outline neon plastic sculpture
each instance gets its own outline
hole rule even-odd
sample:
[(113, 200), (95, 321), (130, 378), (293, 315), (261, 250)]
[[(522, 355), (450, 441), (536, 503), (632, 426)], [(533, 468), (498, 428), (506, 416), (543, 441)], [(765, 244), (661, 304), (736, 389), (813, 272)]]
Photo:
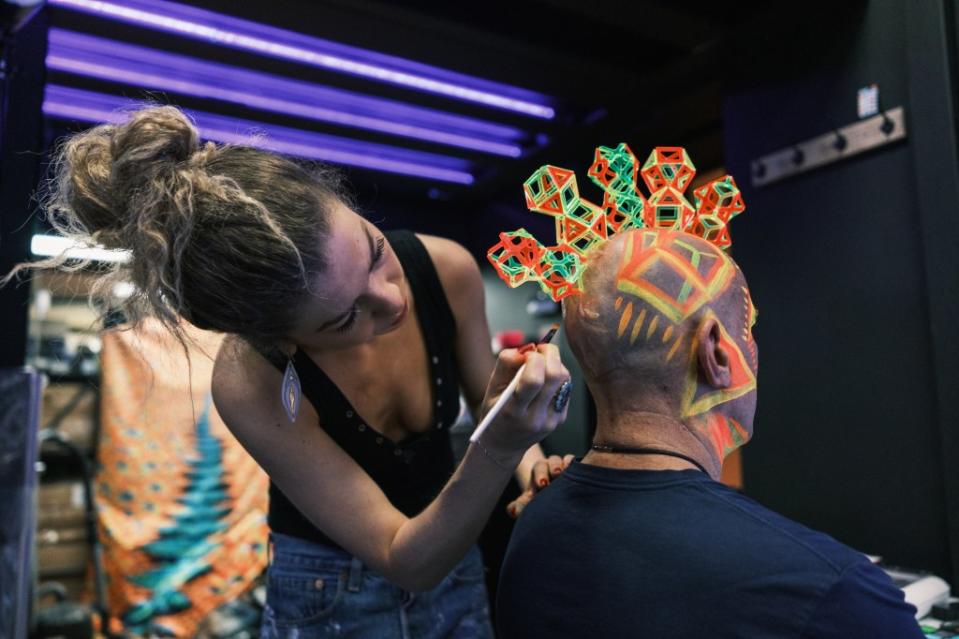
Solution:
[[(694, 205), (683, 195), (695, 176), (696, 168), (682, 147), (656, 147), (642, 166), (625, 143), (614, 148), (598, 147), (587, 175), (604, 193), (602, 204), (598, 205), (582, 197), (573, 171), (549, 165), (540, 167), (524, 184), (527, 207), (532, 211), (552, 216), (556, 225), (556, 245), (545, 246), (524, 229), (500, 233), (500, 241), (488, 251), (488, 258), (503, 280), (513, 289), (526, 282), (535, 282), (556, 301), (581, 292), (579, 282), (588, 263), (588, 252), (617, 232), (633, 228), (666, 228), (694, 234), (725, 250), (732, 246), (727, 227), (729, 221), (744, 210), (742, 196), (732, 177), (727, 175), (709, 182), (694, 191)], [(650, 193), (647, 199), (636, 186), (640, 174)]]

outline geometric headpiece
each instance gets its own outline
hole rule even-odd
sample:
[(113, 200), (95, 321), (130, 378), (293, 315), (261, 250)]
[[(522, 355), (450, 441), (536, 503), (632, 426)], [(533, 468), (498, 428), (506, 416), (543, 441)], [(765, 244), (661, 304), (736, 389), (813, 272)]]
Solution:
[[(537, 170), (523, 185), (529, 210), (555, 217), (557, 244), (546, 247), (524, 229), (500, 233), (500, 241), (488, 251), (488, 259), (504, 281), (513, 288), (530, 281), (539, 283), (543, 290), (556, 301), (581, 292), (579, 282), (586, 267), (590, 250), (621, 230), (637, 228), (660, 228), (684, 231), (703, 238), (724, 250), (732, 244), (726, 224), (744, 209), (743, 198), (732, 177), (727, 175), (709, 182), (694, 191), (694, 206), (683, 196), (695, 174), (695, 168), (683, 147), (655, 147), (640, 171), (638, 161), (625, 142), (616, 148), (598, 147), (588, 175), (604, 192), (602, 205), (597, 205), (580, 196), (574, 171), (548, 165)], [(641, 175), (650, 192), (648, 199), (637, 189), (637, 173)]]

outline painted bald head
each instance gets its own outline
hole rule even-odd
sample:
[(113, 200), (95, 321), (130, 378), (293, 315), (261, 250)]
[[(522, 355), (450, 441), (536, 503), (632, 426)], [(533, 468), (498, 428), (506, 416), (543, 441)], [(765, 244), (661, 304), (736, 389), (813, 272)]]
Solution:
[(592, 253), (582, 284), (583, 294), (566, 300), (566, 332), (572, 348), (583, 369), (588, 384), (600, 410), (656, 412), (669, 415), (702, 431), (720, 459), (751, 437), (759, 353), (751, 332), (756, 316), (743, 274), (730, 257), (709, 242), (687, 233), (658, 229), (638, 229), (619, 234)]

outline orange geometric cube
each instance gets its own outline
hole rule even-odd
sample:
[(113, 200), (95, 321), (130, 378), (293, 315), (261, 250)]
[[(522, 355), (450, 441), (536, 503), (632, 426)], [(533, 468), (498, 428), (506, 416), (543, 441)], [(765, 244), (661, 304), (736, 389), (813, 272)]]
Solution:
[[(731, 176), (724, 176), (696, 189), (694, 207), (684, 194), (697, 171), (683, 147), (655, 147), (640, 170), (636, 157), (624, 142), (615, 148), (598, 147), (588, 173), (590, 179), (604, 191), (603, 205), (599, 206), (580, 196), (574, 171), (549, 165), (541, 167), (523, 184), (528, 210), (549, 215), (555, 218), (557, 245), (546, 247), (523, 229), (500, 235), (500, 241), (487, 252), (489, 261), (508, 285), (514, 288), (528, 281), (536, 281), (555, 301), (580, 292), (578, 283), (587, 265), (591, 250), (617, 232), (633, 228), (656, 228), (687, 232), (701, 237), (725, 250), (732, 244), (726, 224), (744, 209), (742, 197)], [(642, 177), (652, 194), (646, 199), (637, 187), (637, 173)]]

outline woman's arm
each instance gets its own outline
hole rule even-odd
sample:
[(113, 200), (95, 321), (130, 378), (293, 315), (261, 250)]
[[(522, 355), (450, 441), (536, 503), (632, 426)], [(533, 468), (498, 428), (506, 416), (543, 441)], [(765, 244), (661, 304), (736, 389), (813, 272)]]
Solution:
[(397, 510), (368, 475), (318, 426), (318, 415), (308, 401), (304, 401), (295, 423), (289, 423), (280, 404), (281, 373), (259, 356), (230, 355), (231, 348), (221, 348), (213, 376), (213, 398), (218, 411), (234, 435), (298, 509), (335, 542), (398, 585), (411, 590), (429, 589), (451, 570), (475, 540), (520, 458), (532, 443), (541, 439), (566, 417), (549, 407), (553, 394), (568, 376), (553, 345), (523, 356), (512, 350), (503, 353), (497, 362), (486, 399), (488, 406), (509, 382), (525, 358), (526, 369), (516, 394), (484, 436), (482, 446), (471, 444), (462, 463), (436, 499), (420, 514), (410, 519)]
[[(463, 392), (475, 421), (479, 422), (480, 408), (495, 361), (491, 348), (491, 337), (485, 309), (485, 293), (479, 267), (468, 251), (458, 244), (448, 239), (426, 235), (418, 235), (427, 249), (436, 267), (456, 323), (456, 357)], [(538, 443), (529, 448), (517, 467), (515, 475), (522, 492), (527, 491), (537, 461), (547, 462), (542, 448)], [(562, 462), (558, 457), (552, 461), (555, 468)]]

